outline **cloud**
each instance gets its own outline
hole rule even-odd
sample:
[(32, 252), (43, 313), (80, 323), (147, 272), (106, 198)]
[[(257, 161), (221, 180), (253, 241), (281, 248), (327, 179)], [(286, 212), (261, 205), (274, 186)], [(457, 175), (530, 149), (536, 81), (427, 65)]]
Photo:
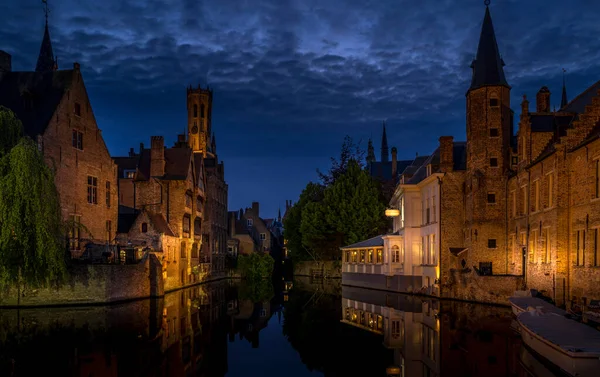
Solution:
[[(90, 2), (67, 0), (52, 3), (51, 34), (60, 65), (68, 69), (71, 61), (81, 62), (87, 86), (100, 105), (94, 105), (99, 119), (111, 120), (101, 125), (106, 135), (122, 126), (106, 106), (115, 106), (117, 99), (131, 101), (117, 116), (137, 120), (133, 126), (147, 139), (147, 129), (175, 132), (185, 127), (184, 86), (209, 83), (215, 92), (215, 126), (223, 159), (237, 157), (241, 150), (249, 157), (276, 158), (278, 153), (299, 157), (307, 155), (326, 158), (335, 152), (345, 133), (359, 137), (379, 137), (381, 120), (387, 119), (390, 144), (399, 146), (399, 154), (429, 153), (442, 133), (464, 138), (464, 95), (470, 82), (470, 62), (475, 54), (484, 10), (483, 1), (451, 0), (396, 1), (354, 0), (244, 0), (196, 1), (141, 0)], [(518, 111), (521, 94), (526, 93), (533, 99), (538, 88), (547, 84), (554, 93), (553, 103), (558, 102), (563, 67), (568, 68), (569, 91), (571, 98), (599, 78), (600, 40), (595, 37), (600, 3), (578, 0), (565, 7), (563, 1), (526, 2), (493, 0), (491, 12), (508, 79), (513, 88), (513, 108)], [(15, 69), (31, 69), (35, 64), (43, 27), (43, 14), (39, 0), (0, 3), (0, 14), (9, 15), (0, 33), (0, 48), (12, 53)], [(178, 93), (179, 105), (165, 107), (164, 93)], [(148, 110), (148, 106), (170, 115), (168, 121)], [(269, 147), (240, 148), (244, 143), (257, 146), (269, 139)], [(118, 142), (110, 147), (120, 153), (128, 147)], [(407, 144), (406, 138), (418, 139)]]

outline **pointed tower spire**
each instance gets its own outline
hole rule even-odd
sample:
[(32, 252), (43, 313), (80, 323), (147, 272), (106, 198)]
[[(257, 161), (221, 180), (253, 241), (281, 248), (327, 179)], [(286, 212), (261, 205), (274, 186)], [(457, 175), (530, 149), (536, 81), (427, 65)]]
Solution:
[(281, 222), (281, 209), (279, 206), (278, 213), (278, 221)]
[(505, 86), (510, 88), (506, 80), (503, 68), (505, 64), (500, 55), (491, 18), (489, 7), (490, 0), (485, 0), (486, 9), (481, 31), (477, 54), (471, 65), (472, 71), (472, 81), (469, 90), (473, 90), (481, 87), (493, 85), (498, 86)]
[(384, 120), (383, 123), (383, 130), (381, 148), (381, 162), (388, 162), (389, 160), (389, 152), (387, 140), (386, 129), (386, 124)]
[(563, 83), (562, 92), (561, 105), (561, 109), (565, 107), (568, 103), (567, 96), (566, 88), (565, 77), (566, 69), (563, 68)]
[(44, 4), (45, 18), (45, 29), (40, 51), (37, 62), (36, 68), (36, 72), (45, 72), (56, 71), (58, 68), (56, 59), (53, 53), (53, 51), (49, 33), (48, 20), (48, 16), (50, 11), (48, 7), (47, 0), (41, 0)]
[(369, 138), (368, 143), (368, 151), (366, 160), (367, 164), (369, 164), (376, 161), (376, 157), (375, 157), (373, 144), (371, 138)]

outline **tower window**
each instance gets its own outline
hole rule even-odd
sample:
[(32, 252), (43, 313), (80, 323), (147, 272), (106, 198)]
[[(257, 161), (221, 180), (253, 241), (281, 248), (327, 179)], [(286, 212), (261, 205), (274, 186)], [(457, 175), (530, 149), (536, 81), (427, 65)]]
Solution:
[(496, 202), (496, 200), (495, 193), (488, 193), (487, 196), (487, 200), (489, 204), (495, 204)]
[(497, 244), (496, 239), (488, 239), (488, 248), (493, 248), (493, 249), (497, 248)]
[(201, 104), (200, 107), (200, 117), (203, 118), (204, 118), (205, 111), (205, 107), (204, 104)]
[(496, 128), (491, 128), (490, 131), (490, 137), (498, 137), (499, 135), (499, 130)]
[(499, 105), (498, 99), (494, 98), (491, 98), (489, 101), (490, 107), (498, 107)]
[(518, 156), (512, 156), (512, 165), (517, 165), (518, 163)]
[(498, 159), (494, 157), (492, 158), (490, 158), (490, 166), (493, 167), (498, 167)]
[(195, 103), (193, 106), (193, 117), (198, 117), (198, 107)]

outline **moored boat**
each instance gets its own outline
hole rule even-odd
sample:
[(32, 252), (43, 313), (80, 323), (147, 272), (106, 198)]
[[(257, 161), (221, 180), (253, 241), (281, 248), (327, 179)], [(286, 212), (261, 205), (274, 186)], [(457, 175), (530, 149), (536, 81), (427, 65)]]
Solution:
[(521, 327), (521, 335), (524, 343), (538, 354), (548, 360), (571, 376), (580, 377), (596, 377), (600, 368), (600, 333), (586, 325), (576, 322), (556, 313), (544, 313), (535, 309), (517, 314), (517, 319)]
[(559, 315), (563, 315), (567, 314), (566, 311), (559, 308), (539, 298), (523, 296), (523, 297), (514, 296), (509, 298), (513, 313), (517, 315), (520, 313), (526, 312), (529, 307), (534, 308), (546, 313), (554, 313)]

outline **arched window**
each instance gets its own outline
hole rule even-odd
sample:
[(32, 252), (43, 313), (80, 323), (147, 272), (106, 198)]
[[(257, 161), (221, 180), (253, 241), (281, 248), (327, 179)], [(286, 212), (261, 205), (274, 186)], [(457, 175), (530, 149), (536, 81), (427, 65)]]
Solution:
[(141, 231), (142, 233), (146, 233), (148, 230), (148, 224), (144, 222), (144, 223), (141, 224)]
[(205, 111), (205, 107), (204, 104), (201, 104), (200, 109), (200, 117), (203, 118), (204, 118)]
[(198, 107), (195, 103), (193, 106), (193, 117), (198, 117)]
[(400, 249), (398, 245), (394, 245), (393, 247), (392, 245), (391, 251), (392, 263), (401, 263), (401, 260)]

